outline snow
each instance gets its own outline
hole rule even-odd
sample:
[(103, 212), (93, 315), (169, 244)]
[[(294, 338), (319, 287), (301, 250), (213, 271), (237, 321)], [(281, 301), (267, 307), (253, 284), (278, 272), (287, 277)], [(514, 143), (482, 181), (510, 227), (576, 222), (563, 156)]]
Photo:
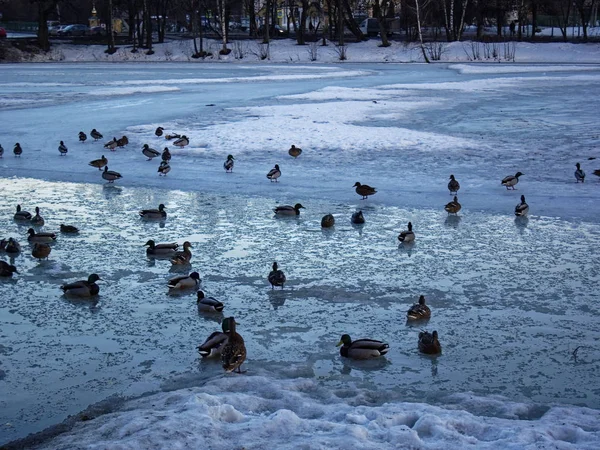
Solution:
[[(455, 48), (456, 59), (433, 65), (380, 63), (388, 49), (372, 49), (342, 64), (288, 63), (297, 46), (278, 41), (271, 46), (271, 62), (225, 64), (225, 60), (155, 63), (95, 61), (95, 49), (59, 48), (66, 60), (90, 63), (3, 64), (0, 85), (0, 141), (5, 151), (0, 163), (0, 237), (20, 240), (24, 253), (14, 258), (0, 254), (20, 269), (13, 279), (0, 281), (0, 444), (46, 429), (43, 435), (12, 444), (14, 448), (365, 448), (516, 448), (598, 448), (600, 443), (597, 336), (600, 226), (597, 168), (600, 65), (596, 46), (518, 46), (517, 63), (466, 63), (462, 48)], [(224, 375), (218, 362), (200, 361), (195, 347), (219, 327), (222, 316), (199, 313), (193, 291), (169, 297), (165, 283), (174, 273), (199, 271), (204, 291), (225, 303), (225, 314), (235, 316), (248, 349), (247, 373)], [(47, 222), (42, 231), (58, 231), (60, 222), (79, 226), (79, 235), (59, 235), (48, 261), (35, 261), (25, 240), (26, 228), (11, 220), (17, 203), (30, 211), (39, 206)], [(391, 350), (383, 360), (355, 362), (342, 359), (335, 345), (342, 334), (388, 341)], [(166, 260), (146, 259), (143, 244), (151, 238), (159, 242), (192, 242), (192, 265), (179, 271)], [(97, 299), (79, 301), (63, 297), (59, 285), (94, 273), (101, 274), (101, 292)], [(434, 359), (418, 355), (415, 341), (421, 328), (439, 331), (443, 355)], [(404, 313), (423, 293), (434, 312), (429, 323), (407, 326)], [(171, 173), (158, 177), (158, 161), (145, 161), (142, 144), (172, 151)], [(447, 216), (442, 207), (451, 199), (446, 186), (450, 172), (462, 183), (458, 196), (463, 208), (457, 217)], [(104, 154), (123, 178), (111, 186), (87, 162)], [(271, 290), (265, 277), (276, 259), (289, 279), (284, 290)], [(165, 203), (168, 216), (165, 222), (141, 221), (136, 211)], [(274, 219), (272, 207), (300, 202), (306, 207), (298, 218)], [(181, 150), (153, 132), (158, 127), (190, 137), (190, 145)], [(396, 238), (410, 220), (415, 225), (416, 244), (400, 247)], [(531, 207), (529, 219), (517, 221), (512, 213), (522, 193)], [(357, 181), (378, 187), (370, 199), (361, 201), (352, 186)], [(502, 177), (523, 171), (515, 193), (499, 185)], [(102, 147), (109, 139), (126, 135), (130, 144), (113, 152)], [(264, 175), (277, 163), (284, 173), (277, 184), (269, 182)], [(348, 221), (355, 210), (362, 209), (368, 223), (357, 228)], [(320, 230), (320, 219), (329, 212), (337, 219), (333, 230)], [(236, 157), (234, 172), (227, 175), (221, 166), (229, 153)], [(574, 183), (575, 162), (588, 173), (585, 184)], [(304, 151), (296, 160), (286, 154), (292, 142)], [(11, 155), (16, 140), (25, 148), (21, 159)], [(56, 148), (62, 139), (70, 150), (63, 158)], [(105, 135), (96, 143), (89, 136), (92, 127)], [(77, 142), (80, 129), (89, 134), (87, 143)], [(408, 51), (397, 49), (395, 58), (408, 58)], [(521, 63), (528, 51), (536, 63)]]

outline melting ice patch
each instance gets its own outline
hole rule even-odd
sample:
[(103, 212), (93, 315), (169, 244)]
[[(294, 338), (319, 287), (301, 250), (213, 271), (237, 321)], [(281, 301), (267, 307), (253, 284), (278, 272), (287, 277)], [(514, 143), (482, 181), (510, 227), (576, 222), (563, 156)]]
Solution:
[(166, 92), (179, 91), (180, 89), (176, 87), (170, 86), (163, 86), (160, 85), (156, 86), (148, 86), (130, 87), (103, 89), (99, 89), (93, 90), (89, 92), (90, 95), (101, 96), (131, 95), (138, 93), (149, 93)]
[(463, 74), (491, 74), (514, 73), (536, 73), (540, 72), (544, 73), (551, 72), (571, 72), (594, 71), (600, 70), (600, 66), (596, 65), (500, 65), (496, 64), (492, 65), (484, 65), (478, 64), (476, 65), (462, 64), (449, 65), (448, 68)]
[[(237, 448), (254, 449), (395, 449), (399, 448), (442, 449), (484, 448), (489, 449), (517, 448), (522, 449), (554, 448), (569, 449), (596, 449), (600, 444), (600, 411), (586, 408), (557, 406), (530, 420), (513, 418), (535, 409), (535, 405), (510, 402), (505, 403), (507, 418), (473, 414), (464, 410), (420, 403), (392, 402), (373, 405), (368, 400), (369, 393), (361, 389), (340, 392), (324, 389), (315, 381), (307, 379), (279, 380), (263, 376), (234, 375), (215, 379), (200, 387), (179, 390), (130, 401), (114, 412), (94, 417), (93, 412), (67, 432), (35, 448), (42, 450), (109, 448), (131, 449), (196, 448), (227, 449)], [(486, 400), (471, 396), (469, 402), (486, 404)]]

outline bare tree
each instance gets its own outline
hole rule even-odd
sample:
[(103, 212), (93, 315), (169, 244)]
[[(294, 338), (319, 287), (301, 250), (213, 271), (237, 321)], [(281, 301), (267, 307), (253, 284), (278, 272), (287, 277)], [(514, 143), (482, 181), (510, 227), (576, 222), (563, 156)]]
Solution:
[[(468, 4), (468, 0), (460, 0), (460, 11), (457, 12), (457, 8), (455, 8), (455, 0), (439, 0), (441, 1), (444, 17), (445, 29), (448, 41), (456, 41), (461, 39), (464, 23), (464, 19)], [(456, 17), (459, 13), (459, 19), (457, 24)]]
[[(415, 0), (415, 8), (417, 23), (418, 35), (420, 46), (424, 59), (426, 63), (431, 63), (427, 55), (423, 40), (423, 37), (421, 25), (421, 9), (419, 4), (419, 0)], [(429, 0), (424, 0), (424, 4), (429, 2)]]
[(583, 39), (586, 43), (588, 38), (587, 30), (590, 20), (591, 16), (595, 6), (596, 0), (575, 0), (574, 5), (579, 13), (580, 19), (582, 25), (583, 33)]
[(37, 39), (38, 45), (42, 50), (47, 51), (50, 49), (49, 35), (47, 21), (50, 13), (55, 10), (60, 0), (29, 0), (37, 7), (38, 17), (38, 28)]
[(110, 54), (114, 54), (116, 51), (115, 40), (113, 28), (113, 0), (108, 0), (107, 4), (108, 12), (107, 17), (108, 15), (107, 30), (107, 41), (108, 47), (106, 53)]
[(372, 6), (373, 8), (373, 15), (377, 18), (380, 30), (380, 35), (382, 42), (381, 47), (387, 47), (391, 45), (388, 38), (388, 22), (387, 18), (390, 7), (394, 8), (393, 7), (393, 0), (373, 0)]

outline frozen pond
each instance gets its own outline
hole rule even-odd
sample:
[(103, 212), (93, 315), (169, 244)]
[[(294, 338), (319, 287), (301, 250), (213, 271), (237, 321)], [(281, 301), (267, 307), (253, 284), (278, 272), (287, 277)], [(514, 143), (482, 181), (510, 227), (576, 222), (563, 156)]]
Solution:
[[(271, 379), (307, 377), (327, 389), (366, 389), (369, 404), (397, 401), (450, 404), (461, 394), (537, 404), (520, 418), (537, 419), (552, 403), (600, 408), (600, 387), (597, 382), (600, 308), (596, 293), (600, 278), (599, 187), (589, 157), (598, 156), (597, 137), (591, 130), (592, 117), (573, 115), (585, 99), (589, 112), (600, 108), (598, 69), (542, 71), (497, 75), (444, 66), (236, 67), (209, 65), (203, 72), (185, 65), (65, 65), (11, 65), (3, 68), (0, 141), (6, 152), (0, 163), (0, 238), (16, 237), (24, 250), (14, 261), (20, 273), (11, 280), (0, 280), (0, 444), (40, 430), (111, 396), (135, 396), (146, 392), (200, 385), (222, 375), (221, 365), (200, 360), (195, 347), (220, 326), (221, 316), (198, 313), (193, 291), (170, 297), (165, 283), (174, 273), (168, 260), (146, 258), (145, 241), (193, 243), (191, 269), (200, 272), (203, 291), (225, 302), (225, 316), (235, 316), (248, 349), (247, 375)], [(58, 231), (61, 222), (79, 226), (79, 235), (59, 235), (48, 261), (33, 260), (26, 238), (27, 228), (11, 220), (18, 202), (30, 211), (39, 206), (46, 221), (43, 231)], [(343, 333), (387, 341), (391, 348), (385, 360), (359, 363), (342, 360), (335, 345)], [(100, 295), (92, 301), (64, 298), (59, 285), (94, 273), (101, 275)], [(144, 143), (173, 149), (173, 169), (166, 179), (156, 176), (157, 161), (145, 162), (139, 147)], [(416, 349), (418, 332), (438, 329), (444, 352), (440, 358), (421, 357)], [(125, 178), (107, 186), (87, 163), (104, 153)], [(414, 327), (406, 325), (405, 312), (423, 293), (432, 309), (432, 320)], [(457, 174), (463, 208), (458, 217), (448, 217), (442, 206), (450, 200), (446, 186), (449, 173)], [(157, 125), (192, 136), (191, 146), (180, 150), (153, 134)], [(273, 261), (277, 261), (289, 279), (284, 290), (271, 290), (266, 278)], [(272, 207), (300, 202), (306, 207), (299, 218), (274, 219)], [(137, 211), (164, 203), (169, 217), (163, 223), (140, 220)], [(379, 192), (364, 202), (351, 189), (357, 179), (376, 186)], [(528, 220), (517, 222), (512, 212), (524, 192), (533, 212)], [(413, 247), (399, 247), (397, 237), (411, 220), (418, 239)], [(499, 186), (499, 179), (520, 169), (525, 173), (514, 193)], [(131, 145), (114, 153), (103, 149), (102, 142), (128, 134)], [(105, 141), (78, 144), (77, 131), (102, 130)], [(278, 161), (284, 174), (277, 185), (266, 180), (265, 173)], [(574, 183), (574, 162), (583, 163), (589, 178), (584, 185)], [(229, 152), (239, 159), (233, 174), (225, 174), (221, 164)], [(362, 228), (350, 225), (350, 215), (360, 207), (368, 220)], [(319, 219), (328, 212), (337, 218), (334, 230), (322, 231)], [(296, 161), (286, 155), (291, 141), (306, 149)], [(60, 158), (54, 141), (68, 138), (69, 155)], [(25, 149), (21, 160), (14, 158), (11, 151), (16, 135)], [(473, 413), (496, 415), (492, 408)]]

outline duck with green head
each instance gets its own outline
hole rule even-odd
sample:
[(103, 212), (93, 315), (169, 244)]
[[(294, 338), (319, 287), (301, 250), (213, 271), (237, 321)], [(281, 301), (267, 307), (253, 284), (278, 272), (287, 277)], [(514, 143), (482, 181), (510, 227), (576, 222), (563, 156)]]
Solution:
[(222, 332), (217, 331), (212, 333), (198, 348), (200, 355), (204, 358), (221, 357), (221, 351), (228, 340), (229, 336), (228, 336), (230, 325), (230, 318), (225, 318), (222, 322)]
[(71, 283), (60, 286), (65, 294), (70, 295), (81, 297), (88, 297), (97, 295), (99, 292), (99, 286), (95, 283), (101, 278), (96, 274), (94, 273), (89, 276), (87, 280), (81, 280)]
[(353, 342), (351, 338), (348, 334), (343, 334), (337, 346), (341, 346), (340, 351), (340, 355), (348, 358), (360, 360), (377, 358), (385, 355), (389, 350), (389, 345), (381, 341), (369, 339), (360, 339)]

